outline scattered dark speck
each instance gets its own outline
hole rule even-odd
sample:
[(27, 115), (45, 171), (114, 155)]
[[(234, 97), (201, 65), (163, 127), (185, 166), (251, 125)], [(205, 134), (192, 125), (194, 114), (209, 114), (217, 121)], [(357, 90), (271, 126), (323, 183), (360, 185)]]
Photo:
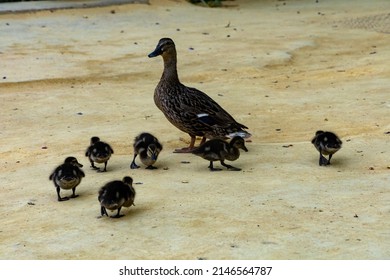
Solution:
[(293, 145), (291, 144), (287, 144), (289, 145), (284, 145), (281, 147), (286, 148), (293, 147)]
[(199, 260), (207, 260), (207, 258), (201, 257), (196, 258)]
[(176, 31), (180, 31), (180, 28), (177, 28)]
[(388, 131), (383, 134), (390, 134), (390, 131)]
[(209, 35), (209, 33), (208, 32), (204, 32), (201, 34), (205, 35)]
[(181, 161), (182, 164), (189, 164), (191, 162), (189, 161)]
[(4, 76), (3, 75), (3, 79), (6, 79), (8, 77)]
[(78, 112), (77, 115), (83, 115), (83, 113), (82, 112)]
[(225, 96), (222, 94), (218, 94), (218, 96)]
[(275, 129), (275, 131), (279, 131), (278, 132), (282, 130), (280, 128), (276, 128), (278, 129)]
[(228, 38), (230, 38), (230, 35), (225, 36)]
[(48, 149), (48, 147), (46, 146), (42, 146), (41, 149)]
[(35, 203), (31, 202), (26, 203), (29, 205), (35, 205)]
[(159, 25), (159, 22), (156, 22), (155, 25)]
[(169, 170), (169, 168), (168, 167), (164, 167), (163, 170)]
[(193, 47), (189, 47), (189, 51), (190, 49), (191, 51), (195, 49)]
[(359, 217), (356, 213), (354, 216), (354, 218), (358, 218)]
[(370, 55), (375, 54), (378, 52), (374, 51), (369, 53)]
[(135, 182), (134, 184), (138, 185), (142, 185), (144, 183), (142, 182)]
[(117, 12), (114, 10), (109, 11), (112, 13), (110, 14), (115, 14)]
[(374, 167), (369, 167), (369, 170), (374, 170)]

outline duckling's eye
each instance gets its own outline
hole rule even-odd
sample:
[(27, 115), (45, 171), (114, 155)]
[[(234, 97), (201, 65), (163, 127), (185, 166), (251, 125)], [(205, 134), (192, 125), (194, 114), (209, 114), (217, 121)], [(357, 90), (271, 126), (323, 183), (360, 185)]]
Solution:
[(77, 172), (74, 170), (73, 171), (73, 175), (76, 176), (77, 176)]
[(328, 142), (328, 138), (326, 137), (325, 136), (323, 140), (325, 141), (323, 142)]
[(95, 147), (92, 152), (95, 153), (97, 152), (97, 149)]

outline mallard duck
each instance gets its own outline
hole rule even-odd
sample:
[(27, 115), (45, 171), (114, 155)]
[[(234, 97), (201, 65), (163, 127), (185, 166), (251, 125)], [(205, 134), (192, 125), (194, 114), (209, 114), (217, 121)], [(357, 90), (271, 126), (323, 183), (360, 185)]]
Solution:
[[(319, 152), (320, 153), (319, 164), (321, 166), (325, 166), (330, 164), (330, 161), (334, 153), (341, 149), (342, 145), (342, 142), (337, 135), (331, 132), (319, 130), (315, 133), (315, 137), (314, 137), (311, 142)], [(329, 159), (327, 159), (322, 155), (329, 155)]]
[(157, 169), (153, 165), (156, 161), (160, 152), (163, 148), (158, 139), (151, 134), (145, 132), (138, 135), (134, 140), (133, 149), (134, 147), (134, 155), (133, 160), (130, 165), (130, 169), (136, 169), (140, 167), (134, 162), (138, 154), (140, 159), (143, 164), (147, 166), (146, 169)]
[[(98, 172), (102, 172), (106, 172), (107, 163), (111, 156), (114, 152), (110, 145), (104, 142), (100, 141), (99, 137), (93, 136), (90, 141), (90, 145), (87, 150), (85, 155), (89, 158), (91, 165), (92, 168), (97, 170)], [(104, 167), (103, 171), (99, 168), (94, 165), (94, 162), (99, 163), (104, 163)]]
[(60, 195), (60, 189), (69, 190), (67, 189), (72, 189), (72, 194), (70, 197), (71, 198), (79, 197), (75, 193), (76, 187), (80, 184), (81, 180), (85, 176), (84, 172), (80, 168), (84, 166), (79, 163), (75, 157), (67, 157), (64, 162), (64, 163), (58, 166), (49, 177), (49, 180), (53, 180), (55, 188), (57, 193), (58, 201), (62, 201), (69, 200), (69, 197), (62, 197)]
[(162, 56), (164, 63), (164, 68), (162, 76), (154, 92), (154, 101), (157, 107), (163, 112), (165, 116), (174, 126), (190, 135), (191, 139), (190, 145), (185, 148), (175, 150), (175, 152), (191, 152), (194, 147), (196, 136), (202, 136), (201, 145), (205, 142), (207, 137), (208, 139), (219, 138), (232, 138), (235, 136), (240, 136), (246, 139), (252, 135), (245, 130), (246, 126), (235, 121), (235, 119), (216, 102), (206, 94), (200, 90), (183, 85), (179, 80), (177, 72), (177, 56), (174, 41), (169, 38), (162, 38), (158, 43), (156, 49), (147, 56), (151, 57)]
[(106, 209), (108, 209), (112, 211), (117, 210), (117, 214), (114, 216), (110, 216), (113, 218), (119, 218), (125, 215), (120, 215), (120, 211), (122, 207), (129, 207), (134, 205), (134, 201), (136, 193), (132, 185), (133, 180), (130, 176), (125, 176), (122, 181), (117, 180), (109, 182), (102, 187), (99, 191), (98, 196), (98, 200), (101, 206), (101, 216), (109, 216)]
[(248, 150), (245, 145), (245, 142), (243, 138), (239, 136), (236, 136), (231, 139), (229, 143), (221, 139), (215, 139), (209, 140), (197, 148), (192, 151), (192, 153), (205, 159), (211, 162), (208, 168), (212, 171), (218, 171), (222, 169), (213, 168), (213, 161), (220, 161), (221, 165), (226, 167), (229, 171), (240, 171), (241, 169), (225, 164), (224, 160), (234, 161), (238, 159), (240, 155), (239, 149), (243, 149), (246, 153)]

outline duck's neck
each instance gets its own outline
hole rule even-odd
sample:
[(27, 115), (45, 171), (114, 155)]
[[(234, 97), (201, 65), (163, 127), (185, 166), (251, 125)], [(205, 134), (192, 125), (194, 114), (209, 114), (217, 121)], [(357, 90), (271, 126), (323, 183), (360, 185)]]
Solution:
[(164, 70), (161, 79), (169, 83), (180, 83), (178, 76), (177, 69), (177, 64), (176, 51), (172, 53), (165, 55), (163, 55), (164, 65)]

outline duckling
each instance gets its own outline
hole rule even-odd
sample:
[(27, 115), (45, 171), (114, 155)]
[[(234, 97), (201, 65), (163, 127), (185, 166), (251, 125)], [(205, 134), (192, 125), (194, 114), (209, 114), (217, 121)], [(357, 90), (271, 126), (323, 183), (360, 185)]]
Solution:
[(148, 55), (151, 58), (161, 55), (164, 62), (164, 68), (162, 76), (154, 92), (154, 101), (156, 105), (163, 113), (170, 123), (182, 131), (190, 135), (191, 141), (189, 146), (181, 149), (176, 149), (175, 152), (191, 152), (194, 148), (196, 136), (202, 136), (201, 145), (208, 139), (219, 138), (232, 138), (239, 135), (243, 138), (248, 138), (252, 135), (245, 130), (246, 126), (237, 122), (232, 116), (215, 101), (205, 93), (195, 88), (187, 87), (180, 82), (177, 71), (177, 55), (175, 45), (172, 39), (168, 38), (161, 38), (154, 51)]
[(234, 161), (238, 159), (240, 155), (239, 149), (241, 149), (248, 153), (248, 150), (245, 145), (245, 142), (243, 138), (239, 136), (234, 136), (229, 143), (221, 139), (213, 139), (206, 142), (197, 148), (192, 151), (192, 153), (205, 159), (210, 161), (210, 165), (207, 167), (212, 171), (218, 171), (222, 169), (213, 168), (213, 161), (220, 161), (221, 165), (226, 167), (229, 171), (240, 171), (241, 169), (232, 166), (224, 163), (224, 160)]
[(54, 184), (57, 193), (58, 201), (64, 201), (69, 199), (69, 197), (60, 197), (60, 189), (66, 189), (64, 190), (72, 189), (72, 194), (70, 198), (75, 198), (79, 196), (75, 194), (76, 187), (80, 184), (81, 180), (85, 176), (84, 172), (80, 168), (84, 166), (79, 163), (75, 157), (67, 157), (62, 165), (58, 166), (49, 177), (49, 180), (53, 180)]
[[(110, 145), (104, 142), (100, 141), (99, 137), (93, 136), (90, 141), (90, 145), (87, 150), (85, 155), (89, 158), (91, 164), (91, 168), (92, 168), (100, 172), (106, 172), (107, 163), (111, 156), (114, 152)], [(99, 168), (94, 165), (94, 162), (99, 163), (104, 163), (104, 167), (103, 171)]]
[(122, 207), (129, 207), (134, 204), (134, 201), (136, 193), (132, 185), (133, 180), (130, 176), (125, 176), (122, 181), (117, 180), (109, 182), (99, 190), (98, 196), (98, 200), (101, 206), (101, 216), (109, 216), (106, 209), (108, 209), (112, 211), (117, 210), (117, 214), (115, 216), (111, 216), (111, 218), (119, 218), (125, 215), (120, 215), (120, 211)]
[(147, 166), (146, 169), (158, 169), (152, 165), (156, 162), (156, 160), (163, 147), (162, 146), (156, 137), (149, 133), (144, 132), (140, 134), (135, 138), (133, 146), (134, 148), (134, 155), (133, 160), (130, 165), (130, 169), (136, 169), (140, 167), (134, 162), (138, 154), (142, 163)]
[[(342, 142), (337, 135), (331, 132), (329, 132), (320, 130), (315, 133), (315, 137), (313, 138), (311, 142), (319, 152), (320, 153), (319, 164), (321, 166), (325, 166), (330, 164), (330, 161), (334, 153), (335, 153), (342, 148)], [(327, 159), (322, 155), (329, 155), (329, 159)]]

